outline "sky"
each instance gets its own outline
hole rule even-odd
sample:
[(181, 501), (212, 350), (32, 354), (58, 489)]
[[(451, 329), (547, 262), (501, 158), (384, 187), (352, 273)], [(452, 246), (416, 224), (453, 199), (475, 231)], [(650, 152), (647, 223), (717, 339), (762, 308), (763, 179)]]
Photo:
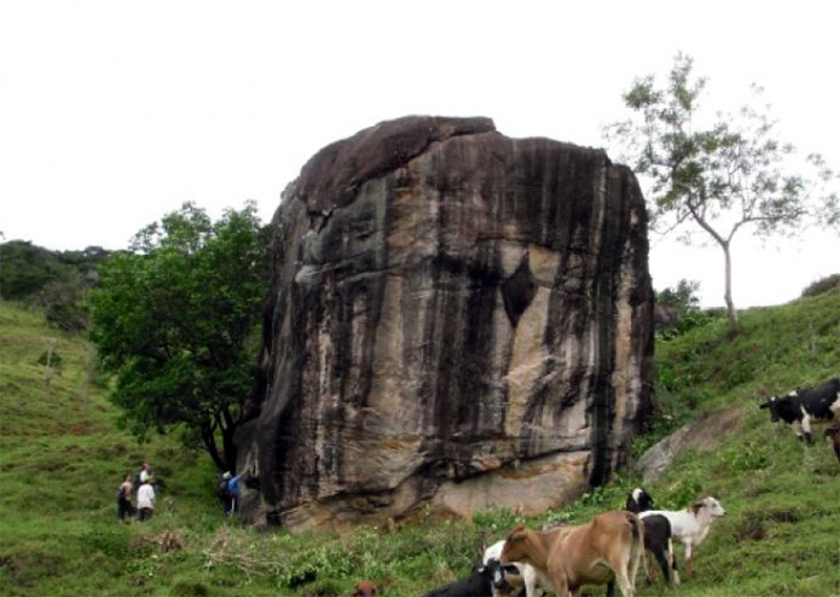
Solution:
[[(733, 110), (748, 98), (749, 84), (761, 84), (779, 122), (780, 135), (805, 153), (818, 152), (840, 170), (837, 61), (840, 51), (837, 2), (628, 1), (575, 2), (466, 0), (285, 2), (4, 0), (0, 5), (0, 226), (5, 240), (22, 239), (53, 249), (126, 248), (134, 232), (192, 200), (214, 215), (253, 199), (266, 222), (278, 207), (281, 192), (319, 148), (383, 120), (414, 114), (492, 117), (499, 132), (514, 138), (540, 136), (592, 147), (605, 147), (602, 126), (628, 116), (620, 97), (639, 75), (667, 72), (678, 50), (694, 57), (696, 74), (708, 76), (708, 105)], [(809, 282), (840, 270), (840, 240), (837, 235), (808, 228), (792, 239), (764, 241), (740, 232), (733, 246), (734, 298), (738, 307), (777, 304), (794, 299)], [(702, 305), (723, 304), (723, 260), (715, 246), (686, 248), (670, 237), (651, 236), (650, 268), (655, 288), (662, 289), (683, 278), (700, 281)]]

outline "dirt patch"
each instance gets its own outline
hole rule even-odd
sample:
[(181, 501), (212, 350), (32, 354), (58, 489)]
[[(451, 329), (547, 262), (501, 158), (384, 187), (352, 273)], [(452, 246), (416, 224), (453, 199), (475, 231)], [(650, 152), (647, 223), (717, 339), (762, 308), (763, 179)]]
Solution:
[(166, 530), (153, 536), (142, 536), (132, 542), (132, 545), (139, 551), (144, 551), (150, 549), (155, 549), (164, 553), (183, 549), (184, 545), (184, 540), (180, 532), (176, 530)]

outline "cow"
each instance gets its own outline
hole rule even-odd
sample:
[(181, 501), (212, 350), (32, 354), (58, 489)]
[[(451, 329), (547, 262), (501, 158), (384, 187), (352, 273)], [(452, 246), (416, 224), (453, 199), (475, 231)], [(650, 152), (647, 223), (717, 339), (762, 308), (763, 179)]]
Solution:
[(671, 536), (686, 547), (685, 556), (688, 572), (693, 573), (693, 549), (701, 544), (709, 532), (711, 525), (716, 519), (725, 515), (725, 510), (715, 498), (708, 497), (696, 502), (691, 506), (683, 510), (673, 511), (655, 510), (644, 512), (639, 515), (645, 523), (652, 516), (661, 515), (668, 519), (671, 526)]
[(624, 597), (632, 597), (635, 593), (635, 579), (640, 558), (643, 552), (644, 526), (637, 515), (623, 510), (600, 514), (584, 525), (559, 527), (543, 532), (531, 530), (519, 525), (507, 536), (501, 557), (501, 563), (522, 562), (529, 564), (546, 576), (555, 592), (560, 597), (579, 597), (582, 585), (611, 583), (607, 594), (612, 595), (612, 582), (617, 581)]
[(773, 423), (783, 420), (793, 427), (796, 436), (810, 444), (814, 444), (811, 432), (811, 420), (816, 419), (825, 420), (840, 419), (840, 378), (834, 378), (814, 388), (799, 389), (791, 392), (785, 397), (773, 396), (759, 407), (769, 409)]
[[(680, 583), (673, 552), (671, 525), (668, 519), (661, 515), (654, 515), (645, 518), (644, 540), (645, 550), (651, 553), (657, 561), (661, 569), (666, 584), (672, 587)], [(625, 509), (638, 514), (652, 509), (655, 505), (652, 497), (642, 488), (636, 488), (627, 497)], [(642, 556), (647, 580), (651, 584), (652, 578), (646, 556)]]
[(507, 588), (506, 573), (518, 574), (516, 567), (511, 565), (502, 565), (499, 560), (494, 558), (483, 564), (476, 567), (468, 577), (427, 593), (424, 597), (494, 597), (495, 591), (506, 592)]

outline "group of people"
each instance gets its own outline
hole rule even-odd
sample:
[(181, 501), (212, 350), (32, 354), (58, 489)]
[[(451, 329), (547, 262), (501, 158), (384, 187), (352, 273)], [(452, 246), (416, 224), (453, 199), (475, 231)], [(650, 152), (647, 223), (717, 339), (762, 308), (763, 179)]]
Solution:
[[(138, 521), (143, 522), (149, 520), (153, 516), (156, 500), (152, 470), (148, 463), (143, 463), (140, 470), (134, 478), (129, 473), (125, 476), (124, 481), (119, 487), (117, 495), (117, 507), (118, 519), (125, 523), (129, 523), (132, 517), (137, 516)], [(132, 503), (132, 495), (136, 493), (136, 508)]]
[[(121, 522), (128, 523), (136, 516), (138, 521), (143, 522), (151, 519), (154, 513), (156, 500), (155, 488), (156, 482), (150, 465), (144, 462), (139, 472), (134, 476), (127, 474), (117, 493), (117, 510), (118, 518)], [(239, 486), (242, 475), (234, 475), (229, 471), (220, 476), (218, 485), (217, 494), (223, 504), (223, 511), (226, 516), (231, 516), (238, 510)], [(136, 506), (132, 501), (133, 496), (136, 501)]]

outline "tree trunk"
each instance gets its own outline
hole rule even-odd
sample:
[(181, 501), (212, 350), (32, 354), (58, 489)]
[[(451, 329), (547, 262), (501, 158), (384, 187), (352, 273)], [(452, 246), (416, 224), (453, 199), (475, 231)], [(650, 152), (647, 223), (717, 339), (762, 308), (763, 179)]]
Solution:
[(201, 436), (203, 442), (214, 463), (220, 471), (225, 471), (229, 470), (224, 459), (221, 456), (218, 451), (213, 433), (207, 429), (202, 429)]
[(732, 297), (732, 272), (730, 243), (725, 241), (722, 245), (725, 258), (725, 294), (724, 298), (726, 303), (727, 313), (730, 324), (734, 329), (738, 324), (738, 317)]
[(237, 427), (235, 424), (230, 426), (222, 428), (222, 436), (223, 442), (224, 458), (228, 466), (227, 470), (235, 472), (237, 457), (237, 449), (233, 440), (235, 431)]

